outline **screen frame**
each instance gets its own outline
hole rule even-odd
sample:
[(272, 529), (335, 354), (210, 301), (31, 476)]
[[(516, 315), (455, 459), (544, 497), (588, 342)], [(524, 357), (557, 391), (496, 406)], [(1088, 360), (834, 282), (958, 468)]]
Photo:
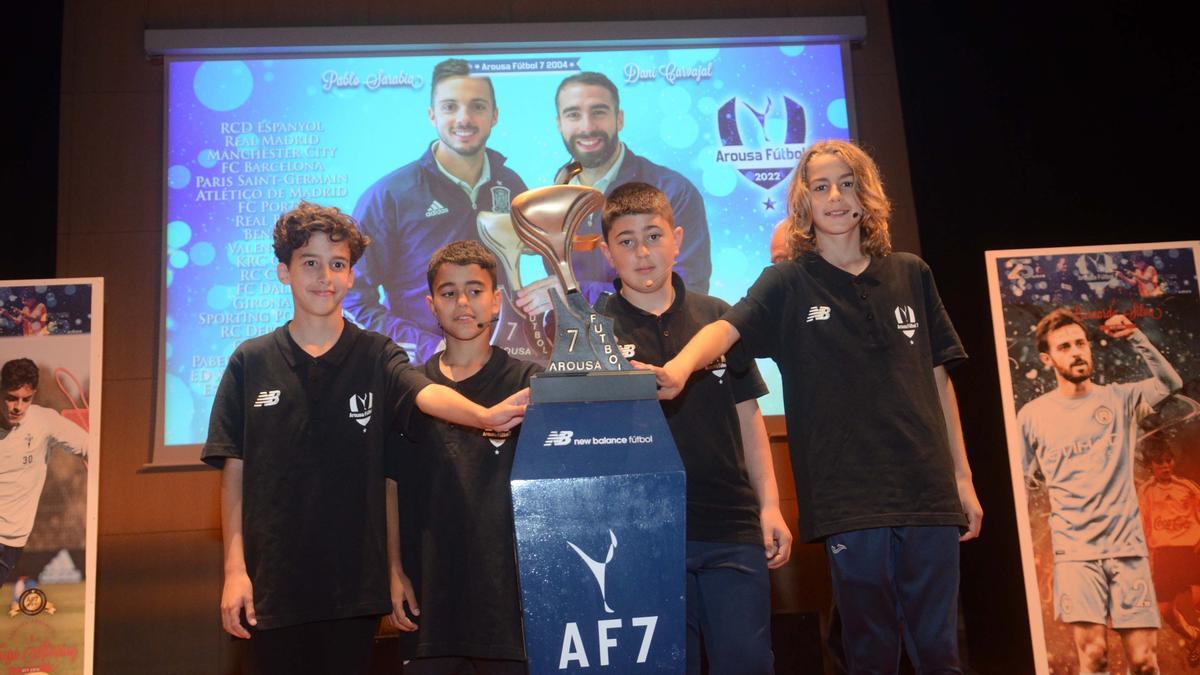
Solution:
[(553, 51), (568, 48), (599, 49), (626, 49), (638, 47), (699, 47), (716, 41), (742, 45), (766, 45), (785, 40), (791, 43), (852, 43), (864, 41), (867, 34), (866, 16), (833, 16), (829, 17), (785, 17), (766, 19), (577, 22), (408, 26), (368, 26), (145, 30), (144, 48), (148, 57), (210, 57), (251, 55), (257, 58), (290, 55), (318, 55), (335, 56), (347, 53), (382, 55), (442, 52)]
[[(149, 451), (141, 472), (210, 469), (199, 459), (202, 444), (166, 445), (165, 440), (166, 329), (163, 318), (167, 315), (167, 219), (170, 122), (170, 63), (176, 60), (217, 60), (321, 57), (378, 56), (408, 56), (444, 53), (460, 54), (559, 51), (567, 48), (600, 51), (651, 48), (723, 46), (770, 46), (776, 44), (840, 44), (849, 133), (851, 138), (858, 138), (857, 104), (850, 47), (867, 39), (866, 16), (793, 17), (717, 20), (576, 22), (407, 26), (366, 26), (144, 30), (144, 48), (148, 58), (164, 60), (161, 207), (162, 236), (159, 263), (159, 310), (156, 332), (154, 423)], [(765, 415), (772, 442), (786, 441), (784, 415)]]

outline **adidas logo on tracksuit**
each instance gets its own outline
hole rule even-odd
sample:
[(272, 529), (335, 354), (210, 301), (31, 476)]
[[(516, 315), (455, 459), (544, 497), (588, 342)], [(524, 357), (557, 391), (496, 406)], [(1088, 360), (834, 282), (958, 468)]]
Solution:
[(425, 213), (426, 218), (432, 217), (448, 213), (450, 210), (435, 199), (432, 202), (427, 209)]

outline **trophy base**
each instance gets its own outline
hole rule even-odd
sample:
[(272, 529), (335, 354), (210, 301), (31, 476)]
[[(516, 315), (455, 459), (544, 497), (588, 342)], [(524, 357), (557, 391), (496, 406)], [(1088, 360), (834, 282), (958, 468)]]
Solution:
[(530, 383), (532, 404), (564, 402), (588, 402), (657, 399), (657, 384), (653, 372), (644, 370), (628, 370), (624, 371), (595, 371), (587, 373), (541, 373), (533, 377)]

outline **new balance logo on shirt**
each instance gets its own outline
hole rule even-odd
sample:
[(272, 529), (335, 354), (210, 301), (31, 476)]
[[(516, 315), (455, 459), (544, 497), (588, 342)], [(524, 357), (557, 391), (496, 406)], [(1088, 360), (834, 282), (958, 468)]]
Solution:
[(450, 210), (435, 199), (432, 202), (427, 209), (425, 213), (426, 218), (432, 217), (448, 213)]
[(827, 306), (814, 306), (810, 308), (807, 317), (806, 322), (820, 321), (829, 320), (831, 313), (831, 309)]
[(280, 390), (271, 390), (269, 391), (264, 391), (259, 393), (253, 406), (254, 408), (274, 406), (279, 403), (281, 394)]

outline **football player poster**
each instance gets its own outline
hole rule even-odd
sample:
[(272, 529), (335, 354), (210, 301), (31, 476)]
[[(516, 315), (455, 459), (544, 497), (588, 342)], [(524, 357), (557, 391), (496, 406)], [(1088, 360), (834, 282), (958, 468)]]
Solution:
[(0, 501), (0, 673), (45, 673), (54, 675), (92, 672), (92, 638), (94, 617), (100, 423), (99, 419), (102, 345), (102, 279), (0, 281)]
[(1035, 660), (1039, 673), (1184, 672), (1200, 664), (1200, 379), (1200, 295), (1197, 291), (1198, 242), (990, 251), (986, 257), (995, 338)]

